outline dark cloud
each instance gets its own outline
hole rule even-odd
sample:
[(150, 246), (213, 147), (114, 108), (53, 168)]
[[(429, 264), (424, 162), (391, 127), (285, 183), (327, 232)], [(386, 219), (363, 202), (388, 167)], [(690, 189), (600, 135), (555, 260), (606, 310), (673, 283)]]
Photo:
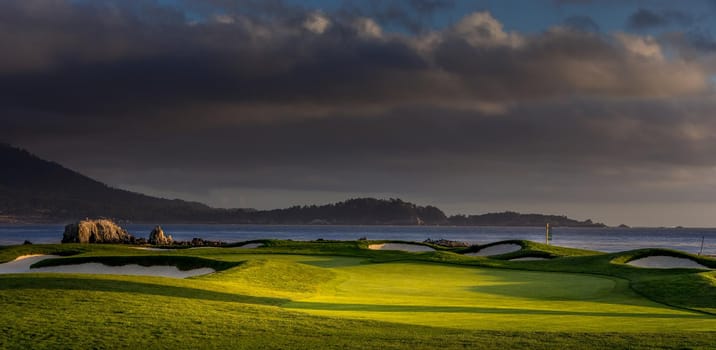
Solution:
[[(709, 117), (712, 104), (688, 108), (676, 107), (669, 103), (653, 104), (626, 102), (602, 106), (597, 101), (586, 100), (557, 104), (531, 103), (498, 116), (444, 109), (414, 108), (368, 118), (362, 115), (348, 115), (338, 118), (293, 120), (276, 124), (259, 121), (249, 123), (208, 126), (196, 123), (192, 129), (143, 125), (146, 130), (136, 130), (130, 125), (90, 133), (79, 129), (73, 137), (49, 132), (24, 141), (80, 169), (106, 169), (98, 175), (115, 183), (143, 184), (165, 189), (196, 188), (204, 191), (217, 188), (245, 187), (324, 191), (396, 191), (404, 193), (426, 192), (437, 194), (483, 193), (484, 199), (531, 197), (541, 188), (574, 187), (570, 192), (550, 195), (574, 200), (575, 193), (589, 193), (595, 196), (621, 196), (618, 192), (645, 181), (671, 181), (669, 177), (711, 166), (716, 162), (716, 144), (708, 131), (716, 127)], [(600, 186), (578, 189), (587, 179), (592, 184), (613, 182), (614, 190)], [(689, 116), (674, 120), (673, 115)], [(643, 169), (661, 169), (653, 173)]]
[(655, 27), (664, 26), (670, 23), (666, 17), (646, 9), (641, 8), (630, 16), (627, 23), (629, 27), (639, 29)]
[(706, 32), (700, 31), (691, 31), (684, 34), (677, 34), (675, 40), (679, 43), (682, 48), (700, 51), (705, 52), (716, 52), (716, 41), (711, 34)]
[[(488, 12), (471, 13), (445, 29), (424, 31), (421, 17), (454, 6), (452, 1), (373, 2), (374, 7), (353, 10), (347, 5), (331, 14), (275, 1), (184, 1), (181, 8), (152, 1), (94, 2), (19, 0), (0, 3), (0, 137), (111, 183), (161, 193), (185, 193), (190, 197), (230, 206), (231, 200), (216, 201), (211, 197), (236, 190), (332, 193), (389, 193), (405, 197), (438, 198), (444, 202), (464, 202), (469, 200), (539, 202), (546, 197), (558, 204), (590, 197), (596, 201), (707, 197), (708, 168), (716, 165), (715, 123), (711, 119), (709, 68), (703, 61), (663, 53), (669, 41), (625, 33), (603, 34), (589, 17), (576, 16), (542, 33), (526, 34), (509, 31)], [(419, 18), (414, 31), (392, 30), (384, 24), (402, 18)]]
[[(505, 32), (497, 20), (486, 13), (472, 14), (441, 33), (421, 35), (383, 34), (377, 24), (363, 18), (324, 19), (328, 23), (321, 33), (310, 32), (303, 24), (310, 12), (299, 19), (271, 20), (235, 15), (215, 21), (191, 23), (179, 14), (165, 15), (168, 20), (158, 23), (143, 19), (131, 8), (65, 3), (64, 7), (40, 13), (11, 1), (1, 12), (13, 18), (14, 32), (25, 33), (0, 40), (0, 45), (8, 49), (0, 66), (0, 108), (12, 112), (31, 110), (44, 113), (64, 114), (74, 119), (93, 114), (129, 114), (140, 111), (153, 111), (202, 105), (233, 104), (241, 107), (265, 105), (316, 105), (328, 110), (359, 106), (383, 109), (415, 104), (434, 104), (468, 108), (490, 108), (522, 99), (549, 98), (563, 94), (639, 97), (688, 94), (703, 89), (699, 67), (645, 59), (643, 53), (634, 50), (653, 49), (647, 55), (659, 54), (658, 44), (635, 38), (616, 44), (607, 38), (587, 32), (555, 30), (531, 37)], [(32, 42), (26, 50), (16, 48), (26, 42)], [(173, 13), (170, 9), (155, 12)]]
[(638, 30), (649, 29), (659, 27), (663, 27), (671, 25), (688, 26), (694, 22), (694, 18), (689, 14), (675, 10), (666, 10), (657, 12), (647, 9), (641, 8), (631, 15), (630, 15), (627, 21), (627, 26), (632, 29)]

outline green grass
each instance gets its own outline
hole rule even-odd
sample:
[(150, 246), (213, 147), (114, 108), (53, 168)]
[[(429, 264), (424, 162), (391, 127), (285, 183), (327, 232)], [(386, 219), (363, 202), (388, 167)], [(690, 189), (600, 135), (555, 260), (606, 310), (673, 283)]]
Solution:
[[(155, 277), (65, 274), (32, 274), (0, 275), (0, 348), (273, 348), (277, 349), (368, 348), (403, 349), (458, 348), (483, 349), (504, 348), (549, 349), (558, 347), (608, 349), (713, 348), (716, 339), (716, 273), (685, 269), (663, 270), (636, 268), (623, 263), (642, 256), (667, 254), (692, 258), (711, 267), (715, 261), (665, 250), (642, 250), (610, 254), (550, 246), (524, 241), (509, 241), (523, 246), (522, 251), (491, 258), (463, 256), (459, 248), (420, 253), (367, 250), (368, 241), (342, 242), (298, 242), (269, 240), (261, 249), (224, 248), (148, 251), (113, 245), (43, 245), (0, 247), (0, 261), (9, 261), (20, 255), (42, 253), (68, 256), (44, 264), (92, 262), (176, 265), (184, 268), (214, 267), (218, 273), (185, 279)], [(504, 259), (521, 256), (545, 256), (552, 260), (512, 262)]]
[(716, 318), (670, 308), (648, 300), (631, 291), (625, 279), (574, 274), (479, 269), (420, 263), (388, 263), (377, 265), (364, 265), (338, 269), (344, 281), (311, 297), (284, 305), (322, 315), (339, 315), (343, 317), (366, 318), (413, 324), (472, 329), (550, 331), (667, 331), (675, 329), (669, 320), (679, 323), (678, 330), (709, 330), (716, 326)]

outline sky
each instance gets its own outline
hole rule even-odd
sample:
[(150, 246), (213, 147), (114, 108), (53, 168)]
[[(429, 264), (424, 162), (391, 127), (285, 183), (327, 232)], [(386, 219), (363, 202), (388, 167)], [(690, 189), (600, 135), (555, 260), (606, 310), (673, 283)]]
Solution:
[(164, 197), (200, 201), (216, 207), (271, 208), (334, 202), (356, 197), (400, 198), (423, 205), (434, 204), (450, 214), (474, 214), (509, 210), (563, 215), (615, 225), (716, 227), (716, 37), (716, 1), (547, 0), (497, 1), (424, 0), (310, 1), (287, 0), (3, 0), (0, 9), (0, 139), (116, 187)]

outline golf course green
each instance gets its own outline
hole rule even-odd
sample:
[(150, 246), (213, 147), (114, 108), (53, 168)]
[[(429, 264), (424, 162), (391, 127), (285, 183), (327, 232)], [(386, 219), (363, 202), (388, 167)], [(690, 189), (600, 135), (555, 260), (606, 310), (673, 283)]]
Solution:
[[(71, 273), (22, 273), (0, 274), (0, 348), (175, 348), (318, 349), (325, 348), (428, 349), (432, 348), (509, 349), (549, 349), (559, 347), (604, 349), (709, 348), (716, 347), (716, 274), (709, 269), (643, 268), (629, 265), (630, 261), (651, 256), (684, 258), (707, 267), (716, 267), (716, 260), (671, 250), (645, 249), (611, 254), (544, 245), (526, 241), (508, 241), (501, 244), (520, 245), (522, 249), (488, 257), (463, 255), (482, 247), (458, 248), (431, 246), (435, 251), (419, 252), (368, 249), (369, 241), (302, 242), (266, 240), (259, 248), (230, 247), (198, 249), (141, 250), (130, 246), (81, 244), (0, 246), (0, 262), (10, 262), (19, 257), (37, 254), (51, 254), (63, 257), (39, 261), (34, 267), (84, 264), (123, 265), (172, 265), (181, 270), (209, 267), (217, 272), (188, 278)], [(527, 257), (546, 260), (509, 261)]]

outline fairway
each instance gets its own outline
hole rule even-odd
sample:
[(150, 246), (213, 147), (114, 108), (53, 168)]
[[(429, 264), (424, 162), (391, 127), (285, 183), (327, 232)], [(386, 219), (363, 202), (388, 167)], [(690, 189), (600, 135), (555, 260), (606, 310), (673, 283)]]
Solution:
[[(639, 346), (660, 344), (702, 346), (713, 344), (716, 317), (699, 311), (670, 306), (634, 291), (627, 272), (646, 276), (645, 283), (664, 277), (702, 276), (686, 270), (650, 275), (651, 271), (611, 264), (608, 255), (555, 259), (536, 272), (514, 266), (535, 268), (537, 262), (512, 263), (495, 259), (462, 257), (458, 254), (441, 252), (419, 253), (375, 252), (341, 243), (317, 245), (275, 242), (275, 246), (264, 249), (218, 248), (195, 250), (145, 251), (118, 246), (83, 246), (85, 253), (59, 261), (158, 262), (182, 261), (215, 266), (219, 272), (183, 279), (159, 277), (37, 273), (0, 275), (0, 300), (5, 311), (0, 316), (1, 347), (20, 348), (24, 345), (53, 347), (60, 343), (83, 347), (134, 347), (147, 344), (154, 348), (187, 347), (241, 347), (300, 348), (345, 347), (344, 342), (364, 338), (378, 339), (379, 347), (411, 348), (460, 347), (466, 344), (479, 348), (502, 344), (509, 347), (539, 348), (557, 344), (572, 346), (590, 338), (589, 348), (618, 347), (636, 339)], [(606, 262), (603, 269), (592, 267), (594, 273), (558, 272), (562, 259), (582, 259), (585, 265)], [(3, 248), (0, 256), (19, 255), (21, 247)], [(72, 250), (74, 246), (46, 246), (45, 250)], [(455, 258), (450, 264), (430, 260)], [(616, 269), (612, 275), (605, 274), (606, 268)], [(322, 334), (324, 342), (313, 335)]]

